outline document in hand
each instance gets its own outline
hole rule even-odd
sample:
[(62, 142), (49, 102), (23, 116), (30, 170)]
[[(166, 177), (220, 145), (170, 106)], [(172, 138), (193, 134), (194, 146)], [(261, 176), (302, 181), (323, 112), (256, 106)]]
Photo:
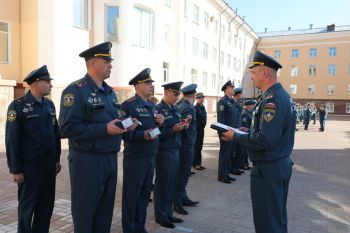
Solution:
[(225, 132), (229, 130), (231, 130), (235, 132), (236, 133), (245, 134), (249, 134), (245, 132), (231, 127), (221, 123), (217, 122), (210, 125), (211, 128), (216, 130), (220, 132)]

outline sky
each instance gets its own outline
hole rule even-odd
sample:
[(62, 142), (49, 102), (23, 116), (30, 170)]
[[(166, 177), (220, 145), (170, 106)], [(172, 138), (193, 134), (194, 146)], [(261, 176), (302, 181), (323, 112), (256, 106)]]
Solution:
[(292, 30), (297, 29), (308, 29), (310, 24), (313, 24), (313, 28), (327, 27), (326, 26), (334, 23), (336, 26), (345, 25), (350, 25), (350, 0), (269, 0), (223, 0), (228, 3), (233, 10), (238, 9), (238, 15), (243, 18), (245, 15), (245, 21), (252, 27), (255, 32), (263, 32), (267, 27), (269, 31), (274, 31), (287, 30), (290, 26)]

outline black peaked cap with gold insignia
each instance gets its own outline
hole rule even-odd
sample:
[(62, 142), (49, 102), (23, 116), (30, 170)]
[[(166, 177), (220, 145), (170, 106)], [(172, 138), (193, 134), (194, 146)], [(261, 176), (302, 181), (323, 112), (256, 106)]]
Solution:
[(100, 58), (104, 59), (108, 61), (112, 61), (114, 59), (111, 57), (111, 53), (112, 43), (110, 42), (103, 42), (103, 43), (96, 45), (80, 53), (79, 56), (84, 58), (87, 61), (92, 58)]
[(28, 85), (29, 85), (36, 81), (43, 80), (48, 81), (53, 79), (51, 78), (46, 65), (43, 66), (39, 68), (34, 70), (27, 75), (23, 81), (28, 83)]
[(146, 68), (143, 70), (133, 78), (129, 81), (129, 85), (134, 85), (134, 86), (138, 84), (143, 83), (154, 82), (154, 80), (152, 80), (151, 75), (150, 77), (151, 70), (150, 68)]
[(224, 90), (228, 87), (234, 87), (234, 85), (232, 81), (230, 80), (228, 81), (222, 86), (221, 91), (226, 91)]
[(179, 91), (183, 83), (182, 81), (177, 81), (179, 82), (172, 82), (165, 84), (162, 85), (163, 88), (164, 86), (164, 90)]
[(273, 58), (257, 50), (254, 56), (252, 64), (248, 67), (251, 68), (261, 65), (271, 68), (277, 71), (278, 69), (282, 68), (282, 65)]

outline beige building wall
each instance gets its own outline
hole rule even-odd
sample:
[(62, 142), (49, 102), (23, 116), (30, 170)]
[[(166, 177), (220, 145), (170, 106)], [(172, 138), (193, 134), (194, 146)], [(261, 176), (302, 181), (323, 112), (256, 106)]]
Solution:
[[(334, 103), (334, 113), (346, 113), (346, 104), (350, 102), (350, 75), (349, 71), (350, 59), (350, 31), (336, 31), (332, 32), (328, 32), (309, 34), (292, 35), (268, 37), (263, 37), (258, 44), (258, 49), (274, 57), (283, 65), (283, 69), (279, 72), (279, 80), (295, 101), (303, 103), (312, 102), (318, 104)], [(333, 77), (328, 74), (328, 64), (335, 64), (336, 68), (336, 72)], [(309, 75), (309, 65), (316, 65), (316, 76)], [(292, 66), (298, 67), (298, 74), (293, 78), (291, 72)], [(329, 56), (329, 50), (332, 46), (336, 48), (336, 56)], [(317, 53), (316, 57), (310, 57), (310, 51), (311, 47), (317, 49)], [(292, 49), (297, 49), (299, 53), (298, 57), (292, 58)], [(329, 85), (335, 85), (335, 93), (329, 93), (328, 88)], [(297, 93), (291, 93), (291, 85), (297, 85)], [(315, 85), (315, 91), (309, 90), (310, 85)], [(276, 57), (276, 51), (280, 51), (280, 57)]]
[(0, 0), (0, 22), (8, 23), (9, 27), (9, 63), (0, 63), (0, 75), (3, 79), (20, 81), (21, 79), (21, 39), (20, 41), (21, 35), (21, 24), (20, 26), (21, 16), (20, 10), (21, 0), (10, 0), (12, 1), (4, 0)]

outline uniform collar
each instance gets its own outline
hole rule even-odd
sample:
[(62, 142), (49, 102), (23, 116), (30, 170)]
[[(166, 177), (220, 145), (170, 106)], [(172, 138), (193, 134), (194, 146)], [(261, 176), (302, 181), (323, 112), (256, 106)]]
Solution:
[(272, 91), (278, 89), (282, 87), (280, 83), (276, 83), (274, 84), (266, 90), (266, 92), (262, 94), (261, 99), (263, 99), (270, 94), (271, 94)]
[(112, 88), (104, 81), (103, 80), (102, 85), (104, 89), (105, 90), (103, 90), (97, 86), (95, 82), (94, 82), (91, 77), (88, 73), (85, 75), (85, 79), (86, 79), (89, 86), (93, 91), (94, 89), (94, 92), (98, 92), (100, 91), (105, 92), (109, 92), (109, 94), (112, 90)]
[(174, 109), (174, 105), (170, 105), (170, 107), (162, 98), (161, 103), (161, 104), (167, 108), (167, 109), (172, 110)]
[(42, 96), (42, 100), (41, 102), (36, 100), (34, 96), (32, 95), (31, 91), (28, 91), (26, 95), (26, 96), (31, 104), (38, 103), (40, 104), (45, 102), (45, 100)]
[(142, 97), (137, 94), (135, 94), (135, 97), (139, 105), (146, 106), (151, 106), (150, 101), (147, 100), (146, 102)]

